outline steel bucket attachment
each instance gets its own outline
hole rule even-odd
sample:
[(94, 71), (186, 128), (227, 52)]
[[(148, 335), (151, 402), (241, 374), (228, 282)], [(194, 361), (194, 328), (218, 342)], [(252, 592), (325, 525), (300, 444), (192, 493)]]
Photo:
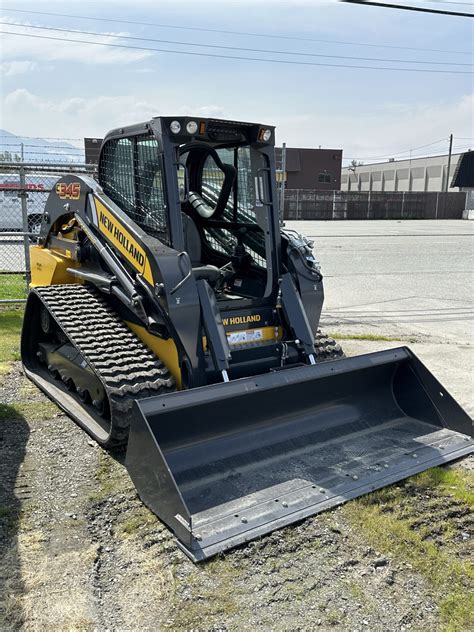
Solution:
[(317, 365), (278, 371), (262, 375), (146, 399), (135, 402), (127, 458), (127, 467), (141, 498), (174, 532), (181, 547), (196, 562), (261, 535), (434, 466), (456, 459), (473, 451), (472, 420), (408, 348), (395, 349)]

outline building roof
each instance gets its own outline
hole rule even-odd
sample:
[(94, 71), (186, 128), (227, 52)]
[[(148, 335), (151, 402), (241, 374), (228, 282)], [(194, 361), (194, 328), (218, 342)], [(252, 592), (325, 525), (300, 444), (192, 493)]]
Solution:
[(470, 151), (463, 154), (459, 160), (457, 166), (451, 185), (451, 187), (469, 188), (474, 186), (474, 151)]
[[(444, 154), (413, 157), (410, 159), (410, 157), (393, 160), (391, 159), (378, 162), (370, 162), (364, 163), (357, 167), (359, 169), (376, 167), (387, 166), (396, 166), (402, 163), (414, 163), (419, 160), (421, 161), (426, 160), (432, 160), (439, 158), (443, 158), (448, 159), (448, 153)], [(452, 154), (452, 159), (462, 156), (463, 154), (458, 152)], [(351, 170), (351, 165), (346, 165), (342, 170)]]

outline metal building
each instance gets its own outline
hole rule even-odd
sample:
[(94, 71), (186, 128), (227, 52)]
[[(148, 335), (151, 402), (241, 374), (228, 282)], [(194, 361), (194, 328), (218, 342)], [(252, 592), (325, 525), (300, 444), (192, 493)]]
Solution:
[(453, 179), (459, 160), (464, 154), (458, 153), (451, 156), (451, 163), (448, 177), (447, 171), (449, 155), (443, 155), (402, 160), (393, 160), (365, 165), (344, 167), (342, 170), (341, 189), (345, 191), (405, 192), (440, 192), (446, 190), (446, 181), (449, 185), (448, 190), (461, 190), (457, 188), (451, 188)]

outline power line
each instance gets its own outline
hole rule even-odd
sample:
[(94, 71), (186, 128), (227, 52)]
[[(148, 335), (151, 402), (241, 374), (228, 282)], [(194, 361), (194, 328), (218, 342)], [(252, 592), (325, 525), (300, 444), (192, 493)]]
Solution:
[(383, 155), (368, 157), (362, 157), (362, 159), (381, 159), (389, 157), (396, 155), (399, 155), (407, 153), (438, 144), (442, 142), (447, 142), (447, 139), (444, 138), (421, 146), (411, 148), (404, 150), (393, 152)]
[(383, 8), (389, 8), (393, 9), (420, 12), (443, 15), (447, 15), (459, 17), (474, 17), (474, 13), (458, 12), (443, 10), (433, 9), (425, 7), (419, 7), (408, 5), (403, 5), (380, 2), (375, 2), (364, 0), (338, 0), (341, 2)]
[[(374, 157), (361, 156), (353, 157), (343, 156), (343, 160), (375, 160), (386, 161), (391, 158), (395, 158), (400, 155), (395, 152), (384, 156)], [(447, 155), (447, 151), (443, 154), (439, 151), (433, 152), (422, 153), (406, 157), (402, 157), (397, 160), (406, 160), (439, 156), (444, 155)], [(469, 145), (459, 145), (452, 148), (460, 153), (469, 148)], [(446, 139), (446, 143), (449, 141)]]
[(49, 12), (15, 9), (3, 7), (7, 11), (50, 16), (99, 21), (110, 23), (111, 22), (123, 24), (193, 31), (237, 35), (261, 38), (281, 39), (297, 41), (324, 43), (343, 45), (349, 45), (417, 51), (471, 55), (471, 52), (465, 51), (452, 51), (440, 49), (425, 48), (401, 46), (382, 44), (376, 44), (361, 42), (355, 42), (339, 40), (332, 40), (309, 38), (298, 36), (287, 36), (270, 34), (263, 32), (258, 33), (218, 29), (213, 29), (201, 27), (195, 27), (180, 25), (172, 25), (159, 23), (125, 20), (114, 18), (107, 18)]
[[(81, 141), (84, 139), (78, 138), (74, 138), (52, 137), (37, 137), (25, 136), (21, 136), (22, 139), (43, 140), (51, 140), (72, 141)], [(12, 134), (8, 134), (6, 135), (0, 135), (0, 138), (12, 138)]]
[(425, 2), (430, 4), (432, 3), (443, 4), (456, 5), (469, 6), (473, 6), (471, 2), (456, 2), (449, 0), (420, 0), (418, 1)]
[(420, 73), (463, 74), (474, 74), (472, 71), (452, 70), (439, 70), (423, 68), (407, 68), (376, 66), (341, 64), (332, 64), (316, 62), (307, 62), (291, 60), (281, 60), (251, 57), (226, 55), (214, 53), (202, 53), (194, 51), (171, 50), (148, 47), (144, 47), (122, 44), (117, 44), (84, 40), (80, 40), (69, 38), (54, 38), (49, 36), (37, 35), (0, 30), (0, 33), (14, 36), (65, 42), (117, 48), (134, 50), (138, 50), (183, 55), (215, 58), (235, 60), (254, 61), (267, 63), (292, 65), (322, 67), (362, 69), (392, 71), (398, 71)]
[(424, 64), (435, 65), (447, 65), (472, 66), (472, 64), (453, 62), (447, 62), (397, 59), (377, 58), (352, 56), (334, 55), (318, 53), (307, 53), (275, 50), (207, 44), (191, 43), (183, 41), (169, 40), (124, 35), (120, 35), (65, 28), (4, 22), (0, 20), (0, 24), (17, 27), (50, 31), (66, 32), (101, 37), (139, 41), (152, 42), (164, 44), (173, 44), (203, 48), (222, 49), (236, 51), (254, 52), (268, 54), (289, 55), (307, 57), (327, 58), (340, 59), (363, 61), (376, 61), (394, 63)]
[(84, 151), (83, 149), (70, 146), (59, 146), (46, 144), (40, 145), (33, 145), (28, 143), (24, 143), (21, 141), (14, 143), (5, 143), (0, 140), (0, 147), (18, 147), (22, 145), (26, 148), (31, 148), (54, 149), (65, 149), (77, 151)]

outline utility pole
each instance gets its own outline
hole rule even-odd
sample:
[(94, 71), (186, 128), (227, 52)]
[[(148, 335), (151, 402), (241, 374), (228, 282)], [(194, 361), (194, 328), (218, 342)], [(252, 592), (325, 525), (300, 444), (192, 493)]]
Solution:
[(449, 177), (451, 162), (452, 152), (453, 138), (453, 134), (450, 134), (449, 141), (449, 148), (448, 159), (447, 172), (445, 186), (445, 193), (448, 193), (449, 185)]
[(286, 172), (286, 143), (282, 143), (282, 151), (281, 158), (282, 156), (281, 165), (281, 178), (280, 201), (280, 224), (283, 225), (284, 221), (284, 210), (285, 194)]
[(21, 146), (21, 150), (20, 154), (21, 158), (21, 162), (24, 162), (24, 144), (22, 141)]

